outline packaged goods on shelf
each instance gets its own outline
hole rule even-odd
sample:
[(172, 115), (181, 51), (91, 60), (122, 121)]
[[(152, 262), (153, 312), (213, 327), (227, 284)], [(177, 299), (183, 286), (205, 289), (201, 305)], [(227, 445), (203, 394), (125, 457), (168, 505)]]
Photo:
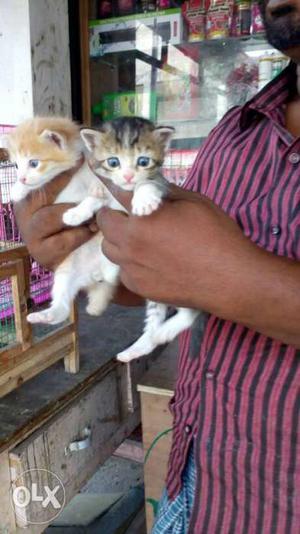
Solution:
[(259, 90), (263, 88), (266, 85), (275, 77), (286, 67), (288, 63), (288, 59), (287, 57), (275, 52), (276, 53), (266, 54), (259, 58), (258, 75), (258, 86)]
[[(156, 3), (155, 0), (141, 0), (141, 3), (142, 9), (144, 12), (151, 11), (155, 11), (156, 7)], [(169, 7), (168, 5), (167, 7)]]
[(252, 34), (254, 38), (255, 36), (260, 37), (265, 34), (265, 28), (258, 1), (254, 0), (253, 2), (252, 0), (251, 11), (251, 34)]
[(182, 10), (183, 17), (187, 23), (188, 41), (200, 41), (205, 39), (206, 31), (206, 19), (205, 0), (191, 0), (183, 3)]
[(157, 3), (157, 8), (160, 9), (167, 9), (171, 7), (171, 1), (169, 0), (158, 0)]
[(208, 0), (207, 10), (206, 17), (206, 35), (208, 39), (220, 39), (229, 37), (230, 33), (230, 25), (232, 17), (233, 5), (232, 0)]
[(99, 0), (98, 3), (97, 10), (97, 14), (99, 18), (108, 18), (113, 16), (114, 14), (114, 8), (113, 1), (111, 0)]
[(119, 0), (115, 3), (117, 3), (118, 13), (118, 15), (125, 15), (134, 13), (135, 11), (136, 6), (134, 5), (136, 4), (135, 0)]
[(240, 37), (246, 36), (250, 35), (251, 27), (251, 4), (250, 0), (248, 0), (238, 3), (237, 8), (237, 36)]
[[(89, 22), (89, 31), (90, 57), (98, 57), (108, 53), (119, 52), (138, 49), (137, 33), (139, 29), (147, 28), (152, 30), (153, 46), (157, 43), (157, 35), (162, 44), (179, 44), (183, 38), (183, 20), (180, 8), (173, 8), (167, 10), (131, 15), (103, 20), (95, 20)], [(146, 36), (149, 38), (149, 31)]]
[(117, 93), (108, 93), (103, 95), (100, 103), (93, 106), (92, 111), (94, 115), (100, 115), (102, 120), (109, 120), (117, 118), (121, 116), (133, 116), (137, 115), (156, 121), (156, 92), (142, 92), (144, 91), (137, 92), (129, 91), (131, 92)]

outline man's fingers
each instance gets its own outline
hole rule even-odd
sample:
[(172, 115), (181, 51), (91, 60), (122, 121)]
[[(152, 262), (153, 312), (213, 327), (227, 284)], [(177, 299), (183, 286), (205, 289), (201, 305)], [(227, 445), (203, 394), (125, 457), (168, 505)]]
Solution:
[(126, 224), (128, 221), (128, 217), (125, 213), (120, 211), (114, 210), (104, 207), (97, 213), (96, 218), (99, 229), (102, 231), (108, 241), (115, 245), (117, 245), (120, 241), (125, 231), (126, 234)]
[(121, 205), (125, 207), (125, 208), (130, 214), (131, 210), (131, 203), (133, 195), (133, 193), (131, 192), (126, 191), (117, 186), (110, 180), (103, 177), (100, 177), (100, 179), (103, 183), (105, 186)]
[(70, 171), (66, 171), (57, 176), (42, 188), (43, 194), (44, 199), (46, 199), (46, 205), (54, 203), (59, 193), (66, 187), (69, 182), (71, 178), (73, 173), (73, 169), (68, 170)]
[(188, 200), (192, 198), (193, 194), (189, 191), (185, 190), (178, 186), (174, 184), (170, 184), (168, 188), (167, 198), (172, 201), (177, 200)]
[(45, 206), (53, 204), (57, 197), (60, 192), (66, 187), (70, 180), (71, 176), (70, 172), (73, 170), (62, 173), (40, 188), (29, 192), (25, 199), (19, 202), (15, 203), (14, 208), (18, 217), (18, 212), (23, 209), (23, 206), (26, 206), (26, 211), (32, 213)]
[[(45, 252), (47, 255), (47, 259), (44, 259), (36, 254), (40, 263), (51, 269), (55, 266), (62, 262), (62, 258), (65, 258), (78, 247), (82, 245), (95, 235), (87, 226), (81, 226), (77, 228), (66, 229), (47, 238), (47, 247), (45, 247)], [(51, 267), (46, 261), (51, 257)], [(49, 255), (49, 251), (51, 251), (51, 256)]]
[(120, 250), (118, 246), (105, 239), (102, 242), (101, 246), (103, 254), (111, 261), (116, 265), (120, 265), (121, 259), (121, 254)]
[(74, 204), (61, 203), (63, 204), (57, 204), (46, 206), (39, 210), (34, 213), (32, 216), (31, 226), (33, 224), (35, 228), (40, 229), (41, 234), (45, 237), (55, 234), (66, 228), (66, 226), (63, 221), (63, 214), (69, 209), (76, 205)]

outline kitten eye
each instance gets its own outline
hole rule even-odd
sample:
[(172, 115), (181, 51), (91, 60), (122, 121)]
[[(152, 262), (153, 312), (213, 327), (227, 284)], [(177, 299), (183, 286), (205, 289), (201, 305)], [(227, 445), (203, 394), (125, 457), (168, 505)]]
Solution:
[(116, 168), (120, 166), (120, 162), (118, 158), (116, 157), (112, 157), (107, 159), (108, 166), (112, 168)]
[(142, 157), (139, 157), (137, 161), (137, 165), (141, 167), (146, 167), (148, 166), (150, 162), (150, 158), (145, 156), (140, 156)]
[(33, 168), (37, 168), (39, 164), (39, 160), (29, 160), (29, 167)]

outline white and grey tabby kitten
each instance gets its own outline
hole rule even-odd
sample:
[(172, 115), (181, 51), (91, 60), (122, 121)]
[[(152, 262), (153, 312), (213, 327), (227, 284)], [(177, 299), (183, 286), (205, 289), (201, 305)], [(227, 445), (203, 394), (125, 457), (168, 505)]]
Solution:
[[(170, 127), (156, 126), (148, 120), (136, 117), (125, 117), (104, 123), (99, 130), (83, 129), (81, 135), (87, 147), (97, 164), (97, 173), (110, 180), (118, 186), (129, 191), (133, 191), (132, 206), (132, 213), (139, 216), (149, 215), (159, 207), (167, 190), (167, 184), (161, 173), (161, 167), (174, 130)], [(152, 352), (157, 346), (171, 341), (181, 332), (191, 326), (198, 314), (197, 311), (179, 307), (176, 314), (170, 318), (166, 319), (168, 308), (166, 304), (147, 301), (145, 324), (143, 335), (131, 346), (118, 354), (117, 358), (121, 361), (126, 362)], [(80, 205), (73, 209), (73, 213), (81, 210)]]

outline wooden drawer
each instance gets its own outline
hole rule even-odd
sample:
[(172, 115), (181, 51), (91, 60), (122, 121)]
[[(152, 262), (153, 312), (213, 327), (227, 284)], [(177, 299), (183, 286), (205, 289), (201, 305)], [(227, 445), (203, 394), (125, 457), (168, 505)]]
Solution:
[[(37, 484), (37, 495), (43, 495), (45, 485), (53, 485), (47, 471), (54, 473), (62, 481), (65, 491), (65, 499), (66, 503), (75, 495), (85, 482), (95, 471), (98, 465), (104, 462), (137, 425), (140, 419), (140, 414), (137, 407), (132, 411), (131, 401), (132, 397), (132, 388), (136, 389), (128, 379), (131, 375), (129, 366), (112, 363), (106, 374), (84, 394), (70, 405), (47, 425), (32, 435), (12, 450), (9, 454), (12, 487), (23, 485), (27, 488), (33, 488), (32, 484)], [(53, 519), (53, 506), (43, 509), (40, 502), (30, 502), (25, 508), (19, 507), (17, 511), (16, 524), (21, 527), (48, 521)], [(26, 470), (27, 474), (20, 477)]]

